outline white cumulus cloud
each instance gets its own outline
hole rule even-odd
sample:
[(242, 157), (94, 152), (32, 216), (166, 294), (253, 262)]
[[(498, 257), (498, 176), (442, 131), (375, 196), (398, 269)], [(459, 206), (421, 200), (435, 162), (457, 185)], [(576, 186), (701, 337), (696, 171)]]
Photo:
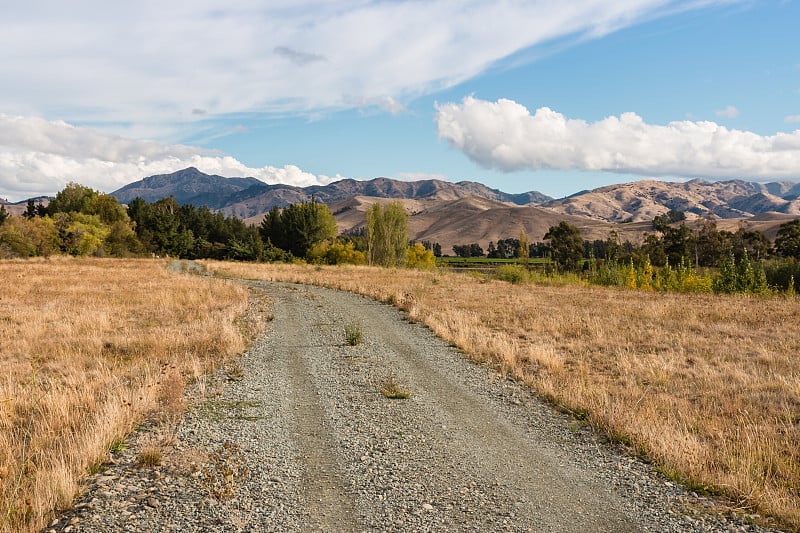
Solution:
[(129, 183), (151, 175), (167, 173), (193, 166), (206, 173), (234, 177), (250, 176), (269, 183), (284, 183), (301, 186), (329, 183), (340, 176), (330, 177), (308, 173), (293, 165), (251, 168), (232, 157), (190, 146), (161, 144), (156, 142), (135, 140), (70, 125), (62, 121), (49, 121), (38, 118), (12, 116), (0, 114), (0, 197), (15, 201), (39, 195), (52, 195), (61, 190), (66, 183), (74, 181), (104, 192), (111, 192)]
[(509, 172), (526, 169), (575, 169), (608, 171), (656, 177), (762, 178), (800, 178), (800, 130), (768, 136), (727, 128), (710, 121), (677, 121), (662, 125), (648, 124), (636, 113), (625, 113), (593, 122), (569, 118), (547, 107), (539, 108), (532, 115), (527, 108), (511, 100), (503, 99), (493, 102), (467, 97), (460, 103), (438, 104), (435, 120), (439, 136), (483, 167)]

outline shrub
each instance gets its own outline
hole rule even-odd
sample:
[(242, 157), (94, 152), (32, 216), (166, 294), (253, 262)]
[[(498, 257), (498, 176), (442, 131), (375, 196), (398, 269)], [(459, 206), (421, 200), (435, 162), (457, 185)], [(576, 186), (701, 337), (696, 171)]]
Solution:
[(346, 341), (349, 346), (355, 346), (361, 343), (363, 335), (362, 329), (360, 324), (356, 322), (346, 324), (344, 328), (345, 332), (345, 337)]
[(426, 249), (421, 243), (415, 243), (414, 245), (409, 247), (407, 252), (406, 265), (409, 268), (414, 268), (422, 270), (432, 270), (436, 266), (434, 253), (430, 250)]
[(366, 256), (363, 252), (356, 250), (354, 244), (350, 242), (343, 243), (339, 242), (330, 243), (327, 241), (322, 241), (312, 246), (307, 253), (307, 260), (312, 263), (333, 265), (340, 264), (353, 264), (360, 265), (366, 263)]
[(800, 285), (797, 284), (800, 282), (800, 262), (793, 258), (769, 262), (764, 265), (765, 274), (769, 286), (781, 291), (794, 292), (800, 291)]
[(683, 278), (679, 287), (680, 292), (689, 293), (709, 293), (713, 292), (713, 282), (712, 278), (692, 273)]
[(148, 442), (143, 446), (138, 455), (138, 464), (142, 467), (155, 467), (160, 465), (163, 458), (163, 454), (161, 446), (155, 442)]
[(389, 399), (405, 399), (409, 398), (411, 394), (410, 390), (407, 389), (398, 384), (394, 376), (390, 375), (383, 381), (379, 390), (383, 396)]
[(530, 280), (529, 272), (523, 267), (519, 265), (501, 265), (496, 268), (494, 274), (497, 279), (515, 284), (519, 284), (524, 283)]

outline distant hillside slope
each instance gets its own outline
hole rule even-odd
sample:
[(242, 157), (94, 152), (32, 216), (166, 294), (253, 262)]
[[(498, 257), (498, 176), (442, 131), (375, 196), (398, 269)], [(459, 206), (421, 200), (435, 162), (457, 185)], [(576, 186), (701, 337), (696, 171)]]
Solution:
[[(20, 216), (27, 211), (27, 204), (29, 200), (25, 200), (13, 203), (6, 200), (7, 199), (0, 198), (0, 205), (3, 205), (8, 213), (13, 216)], [(41, 204), (46, 207), (49, 203), (51, 199), (50, 197), (43, 196), (31, 198), (36, 205)]]
[(535, 201), (546, 201), (552, 198), (535, 192), (516, 194), (509, 194), (472, 182), (451, 183), (438, 180), (429, 180), (408, 182), (384, 178), (377, 178), (367, 181), (360, 181), (349, 179), (338, 181), (325, 186), (313, 186), (302, 188), (284, 185), (262, 185), (233, 195), (228, 198), (228, 205), (220, 210), (225, 214), (245, 218), (251, 217), (265, 212), (275, 206), (282, 207), (294, 203), (309, 201), (313, 198), (326, 204), (359, 196), (380, 198), (403, 199), (423, 199), (441, 201), (446, 201), (477, 196), (483, 198), (504, 202), (515, 203)]
[[(532, 205), (518, 206), (477, 197), (471, 197), (448, 201), (404, 199), (400, 200), (409, 214), (409, 237), (417, 242), (428, 241), (440, 243), (444, 253), (452, 255), (452, 246), (456, 244), (479, 243), (485, 250), (490, 241), (496, 242), (500, 239), (517, 238), (523, 230), (532, 242), (541, 241), (550, 227), (565, 221), (580, 228), (585, 239), (606, 239), (612, 230), (617, 231), (621, 239), (640, 243), (645, 231), (653, 232), (651, 222), (628, 224), (616, 224), (580, 217), (565, 215)], [(375, 203), (389, 201), (384, 198), (360, 196), (329, 204), (341, 232), (357, 230), (365, 225), (365, 211)], [(251, 220), (257, 223), (261, 218)]]
[(426, 180), (409, 182), (385, 178), (378, 178), (366, 181), (346, 179), (323, 186), (300, 187), (282, 184), (269, 185), (254, 178), (227, 178), (205, 174), (194, 168), (189, 168), (170, 174), (152, 176), (126, 186), (112, 193), (119, 201), (126, 203), (138, 196), (150, 202), (173, 195), (180, 204), (204, 205), (228, 215), (245, 219), (263, 214), (274, 206), (283, 207), (294, 203), (311, 201), (312, 197), (322, 202), (328, 203), (358, 196), (403, 199), (413, 199), (422, 198), (445, 201), (476, 196), (492, 200), (522, 205), (533, 202), (540, 203), (553, 199), (538, 192), (511, 194), (487, 187), (479, 183), (465, 181), (454, 183), (438, 180)]
[(800, 183), (780, 182), (763, 184), (736, 180), (711, 182), (698, 179), (684, 183), (653, 181), (641, 181), (603, 187), (589, 191), (584, 191), (563, 199), (546, 202), (541, 206), (566, 214), (589, 217), (614, 222), (651, 220), (656, 216), (671, 210), (677, 210), (700, 216), (706, 216), (710, 213), (722, 219), (749, 217), (761, 213), (774, 212), (800, 216)]

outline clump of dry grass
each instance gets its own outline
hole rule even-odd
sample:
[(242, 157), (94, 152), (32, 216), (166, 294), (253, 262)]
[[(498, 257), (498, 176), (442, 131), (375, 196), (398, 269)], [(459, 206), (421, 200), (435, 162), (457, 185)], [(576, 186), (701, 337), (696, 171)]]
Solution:
[(363, 332), (362, 328), (360, 324), (356, 322), (352, 322), (344, 325), (345, 338), (347, 345), (352, 346), (356, 346), (362, 343), (363, 336)]
[(379, 388), (379, 392), (385, 397), (389, 399), (408, 399), (411, 395), (411, 391), (399, 384), (394, 376), (390, 375), (382, 381)]
[(799, 299), (647, 293), (597, 287), (517, 285), (460, 275), (362, 267), (332, 267), (314, 268), (296, 265), (257, 265), (208, 263), (209, 270), (238, 277), (318, 284), (367, 295), (405, 308), (412, 319), (426, 323), (431, 329), (479, 361), (488, 361), (525, 382), (552, 401), (584, 417), (596, 427), (646, 453), (668, 475), (696, 489), (706, 489), (731, 497), (736, 507), (774, 516), (789, 527), (800, 528), (800, 356)]
[(157, 442), (153, 441), (144, 444), (138, 454), (138, 461), (139, 465), (146, 468), (148, 467), (152, 468), (160, 465), (163, 458), (163, 452), (162, 447)]
[(143, 416), (154, 411), (174, 420), (182, 412), (185, 381), (211, 369), (215, 363), (245, 348), (237, 318), (247, 306), (247, 290), (224, 281), (167, 273), (165, 261), (54, 258), (48, 260), (0, 261), (0, 422), (0, 531), (39, 531), (55, 509), (67, 507), (77, 492), (80, 478), (105, 460), (110, 446), (116, 446)]

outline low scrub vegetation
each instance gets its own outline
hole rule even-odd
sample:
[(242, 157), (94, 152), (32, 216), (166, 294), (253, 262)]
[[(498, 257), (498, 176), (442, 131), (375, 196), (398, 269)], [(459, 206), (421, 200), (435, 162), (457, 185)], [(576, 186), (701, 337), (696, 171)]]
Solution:
[[(168, 421), (178, 416), (183, 408), (183, 390), (185, 382), (209, 370), (213, 364), (244, 349), (242, 324), (235, 322), (247, 307), (247, 290), (223, 281), (169, 273), (165, 261), (141, 260), (73, 259), (61, 257), (48, 260), (0, 261), (0, 403), (0, 531), (39, 531), (51, 519), (53, 510), (69, 506), (85, 473), (99, 469), (111, 450), (120, 448), (125, 436), (151, 412)], [(141, 464), (156, 465), (160, 457), (160, 442), (142, 451)]]
[[(238, 264), (210, 262), (207, 267), (218, 274), (255, 279), (288, 281), (322, 285), (364, 294), (403, 307), (414, 320), (420, 321), (479, 361), (488, 362), (537, 390), (540, 394), (651, 458), (665, 474), (692, 487), (722, 494), (743, 510), (772, 515), (790, 527), (800, 527), (800, 363), (800, 330), (794, 326), (800, 313), (800, 302), (797, 298), (644, 291), (570, 283), (558, 286), (532, 283), (516, 286), (487, 278), (439, 272), (434, 274), (403, 269)], [(516, 280), (516, 272), (508, 272), (510, 282)]]
[(363, 337), (363, 333), (361, 324), (356, 322), (345, 324), (344, 328), (345, 336), (346, 343), (350, 346), (355, 346), (361, 344)]
[(411, 395), (410, 390), (400, 385), (394, 376), (390, 375), (383, 380), (379, 389), (380, 393), (387, 399), (408, 399)]

